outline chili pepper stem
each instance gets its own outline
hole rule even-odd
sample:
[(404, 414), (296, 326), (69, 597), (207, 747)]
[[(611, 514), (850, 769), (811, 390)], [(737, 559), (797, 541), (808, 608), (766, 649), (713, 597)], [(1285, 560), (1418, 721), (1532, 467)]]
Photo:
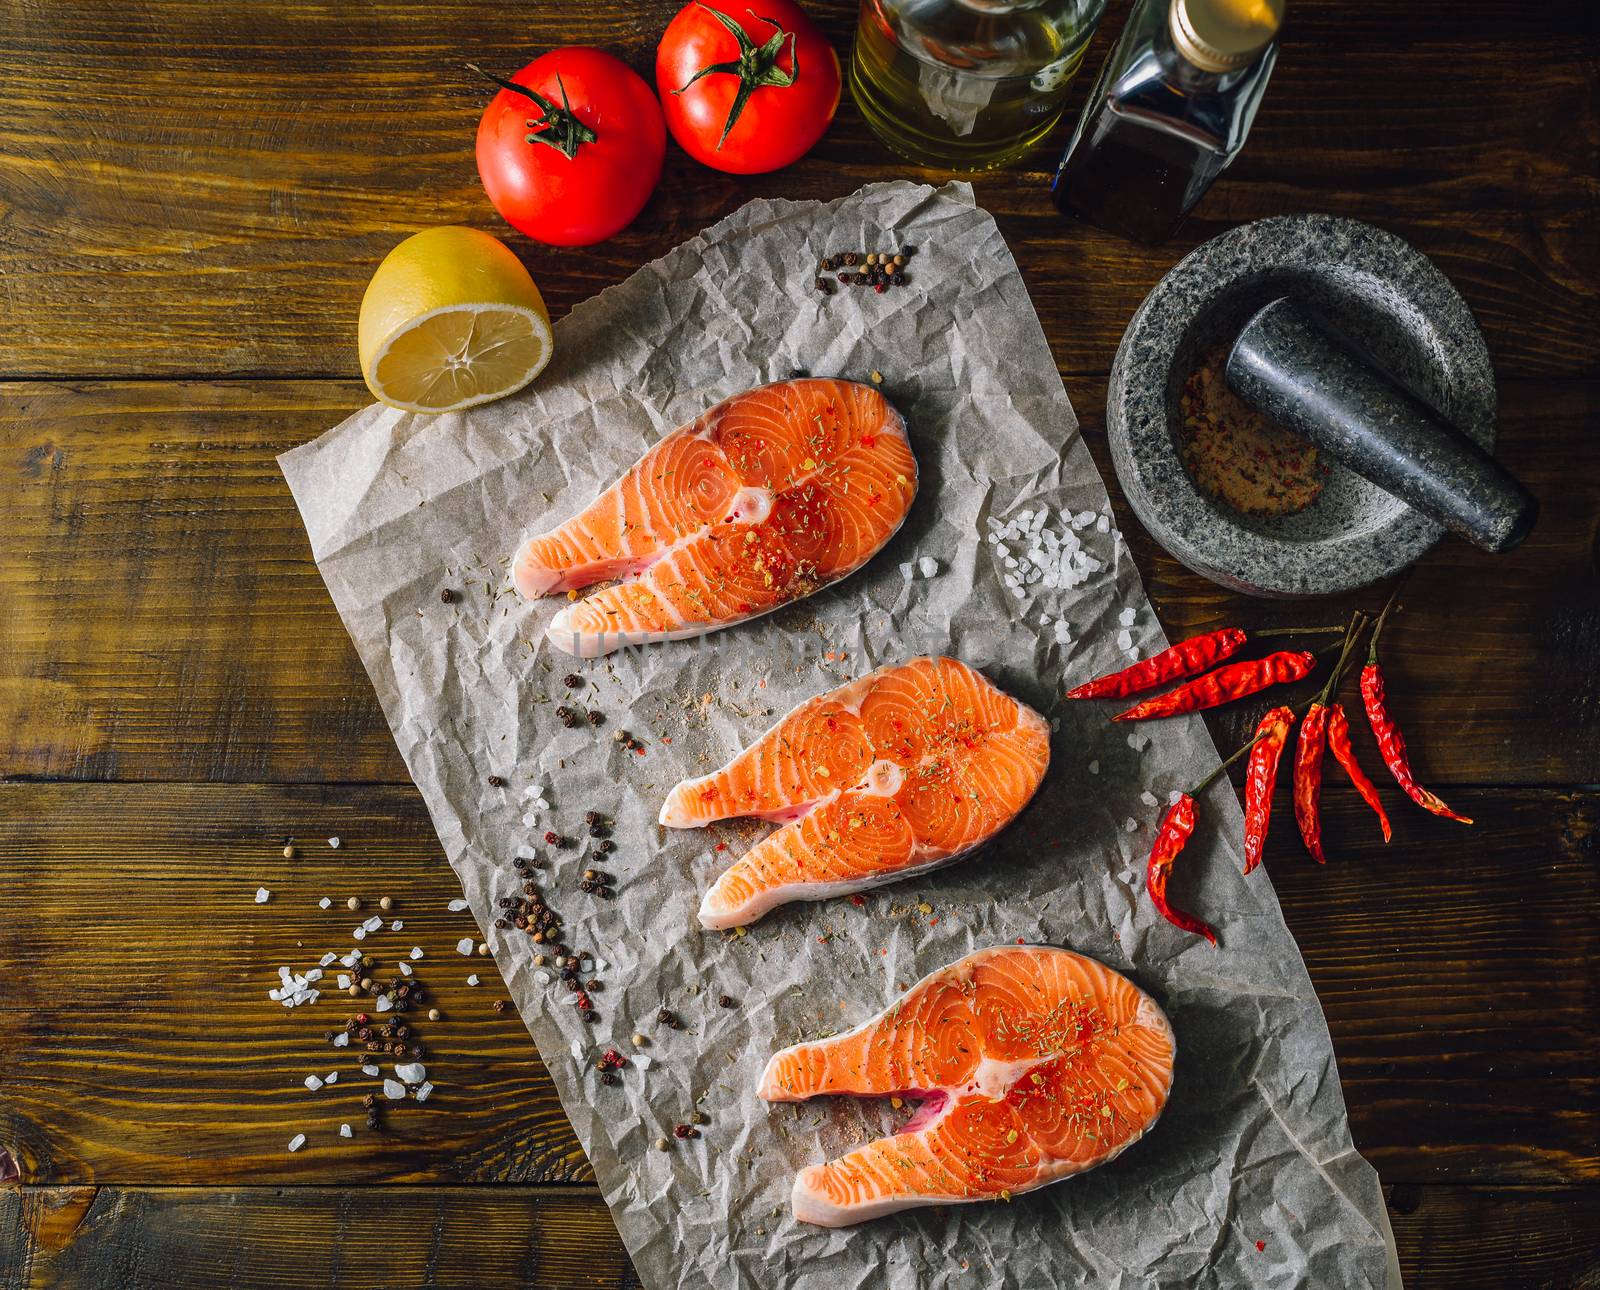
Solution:
[(1377, 665), (1377, 648), (1379, 635), (1389, 615), (1395, 608), (1400, 589), (1398, 584), (1391, 594), (1377, 618), (1370, 638), (1367, 665)]
[(1252, 637), (1265, 637), (1314, 634), (1345, 634), (1348, 630), (1348, 625), (1338, 625), (1303, 627), (1290, 626), (1256, 630), (1250, 633)]
[(1188, 795), (1196, 798), (1233, 764), (1246, 754), (1265, 736), (1265, 731), (1257, 735), (1237, 750), (1210, 772), (1189, 791)]

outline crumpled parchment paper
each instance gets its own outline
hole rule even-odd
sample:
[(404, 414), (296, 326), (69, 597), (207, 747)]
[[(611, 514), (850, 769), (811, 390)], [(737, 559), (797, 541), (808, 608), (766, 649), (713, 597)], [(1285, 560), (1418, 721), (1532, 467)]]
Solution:
[[(1080, 588), (1013, 596), (985, 523), (1027, 509), (1108, 514), (1108, 503), (1009, 248), (968, 188), (887, 183), (830, 203), (756, 200), (561, 320), (553, 363), (522, 396), (438, 419), (372, 406), (281, 459), (319, 565), (499, 968), (554, 1080), (641, 1277), (649, 1287), (1382, 1286), (1393, 1283), (1378, 1178), (1353, 1149), (1326, 1022), (1265, 872), (1241, 877), (1239, 808), (1225, 783), (1204, 795), (1200, 831), (1178, 865), (1174, 897), (1220, 927), (1220, 950), (1163, 923), (1143, 895), (1143, 866), (1162, 807), (1217, 762), (1198, 717), (1130, 729), (1110, 725), (1105, 705), (1061, 703), (1066, 685), (1123, 663), (1121, 611), (1141, 656), (1166, 645), (1120, 534), (1090, 522), (1079, 535), (1104, 568)], [(1066, 945), (1126, 972), (1166, 1006), (1179, 1041), (1171, 1105), (1153, 1131), (1109, 1166), (1012, 1201), (910, 1213), (835, 1232), (794, 1223), (787, 1208), (794, 1173), (902, 1120), (882, 1102), (770, 1107), (754, 1097), (757, 1075), (777, 1047), (854, 1026), (926, 973), (980, 947), (1018, 940)], [(699, 641), (651, 646), (580, 664), (545, 644), (542, 628), (563, 601), (523, 604), (508, 585), (509, 560), (522, 538), (576, 512), (662, 435), (724, 396), (797, 370), (867, 379), (874, 369), (909, 423), (922, 487), (904, 528), (864, 570), (799, 605)], [(799, 701), (882, 664), (925, 652), (957, 655), (1059, 722), (1045, 786), (1021, 820), (979, 856), (850, 901), (787, 905), (740, 934), (702, 932), (694, 918), (702, 890), (766, 825), (669, 832), (654, 823), (669, 786), (721, 763)], [(598, 1023), (585, 1024), (559, 981), (540, 982), (527, 934), (493, 928), (496, 899), (518, 889), (511, 861), (520, 853), (547, 857), (540, 880), (573, 945), (599, 957)], [(917, 244), (908, 289), (817, 294), (811, 283), (822, 254)], [(580, 838), (588, 809), (615, 819), (613, 856), (544, 846), (545, 829)], [(605, 713), (604, 727), (568, 729), (555, 716), (571, 671), (590, 682), (575, 698)], [(614, 901), (579, 894), (578, 875), (595, 863), (616, 877)], [(602, 1088), (593, 1059), (611, 1045), (640, 1061)], [(652, 1148), (698, 1107), (710, 1117), (701, 1139)], [(542, 785), (552, 810), (529, 817), (526, 791)], [(664, 1005), (686, 1023), (675, 1032), (653, 1022)], [(612, 738), (622, 728), (645, 743), (642, 756)]]

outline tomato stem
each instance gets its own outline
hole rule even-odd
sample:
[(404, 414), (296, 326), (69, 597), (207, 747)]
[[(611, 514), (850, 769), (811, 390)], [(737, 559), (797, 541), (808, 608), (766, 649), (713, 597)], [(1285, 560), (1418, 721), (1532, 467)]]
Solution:
[(543, 144), (555, 148), (570, 160), (575, 158), (582, 144), (597, 142), (598, 134), (575, 116), (559, 73), (556, 77), (562, 100), (561, 107), (531, 88), (492, 74), (469, 62), (467, 67), (504, 89), (528, 98), (541, 109), (542, 116), (526, 122), (531, 132), (525, 136), (527, 142)]
[[(755, 20), (768, 23), (775, 31), (761, 46), (756, 46), (739, 22), (699, 0), (694, 1), (728, 30), (738, 41), (739, 55), (737, 59), (707, 65), (699, 70), (681, 87), (671, 92), (676, 96), (683, 93), (704, 76), (716, 73), (736, 75), (740, 83), (716, 147), (720, 149), (754, 91), (763, 87), (786, 88), (794, 84), (800, 72), (795, 34), (785, 31), (775, 20), (757, 15), (753, 9), (747, 10)], [(788, 41), (791, 69), (787, 71), (778, 65), (785, 41)]]

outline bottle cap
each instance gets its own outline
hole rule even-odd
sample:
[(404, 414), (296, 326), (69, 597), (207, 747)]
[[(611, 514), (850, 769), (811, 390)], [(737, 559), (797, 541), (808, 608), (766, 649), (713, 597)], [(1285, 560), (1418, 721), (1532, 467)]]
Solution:
[(1175, 46), (1185, 59), (1205, 71), (1222, 72), (1237, 70), (1251, 64), (1256, 56), (1276, 35), (1282, 20), (1284, 0), (1172, 0), (1169, 23)]

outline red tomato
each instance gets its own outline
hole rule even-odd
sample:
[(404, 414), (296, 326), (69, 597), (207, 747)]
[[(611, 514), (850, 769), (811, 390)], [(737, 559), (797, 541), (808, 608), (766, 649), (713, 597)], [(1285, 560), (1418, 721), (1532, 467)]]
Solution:
[(751, 11), (736, 0), (693, 0), (669, 23), (657, 50), (656, 81), (668, 127), (683, 150), (708, 166), (731, 173), (760, 173), (781, 168), (800, 158), (817, 142), (831, 121), (840, 99), (841, 78), (838, 58), (820, 31), (792, 0), (764, 0)]
[[(544, 54), (512, 78), (533, 95), (503, 87), (486, 107), (477, 133), (476, 154), (481, 181), (496, 210), (514, 227), (538, 241), (559, 246), (589, 245), (614, 235), (634, 219), (658, 182), (665, 150), (665, 130), (659, 106), (644, 80), (619, 60), (594, 48), (567, 47)], [(508, 82), (489, 76), (504, 87)]]

